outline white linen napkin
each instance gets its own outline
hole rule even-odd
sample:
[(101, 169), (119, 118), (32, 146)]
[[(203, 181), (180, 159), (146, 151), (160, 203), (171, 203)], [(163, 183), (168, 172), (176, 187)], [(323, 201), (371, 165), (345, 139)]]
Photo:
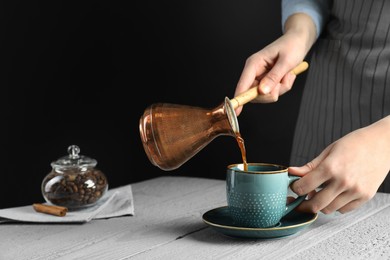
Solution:
[(134, 207), (132, 190), (131, 185), (124, 186), (108, 190), (104, 197), (100, 199), (96, 205), (87, 208), (74, 211), (68, 211), (66, 215), (62, 217), (41, 213), (34, 210), (32, 205), (12, 208), (0, 209), (0, 223), (15, 222), (20, 222), (53, 223), (83, 223), (91, 221), (93, 219), (109, 218), (123, 216), (134, 216)]

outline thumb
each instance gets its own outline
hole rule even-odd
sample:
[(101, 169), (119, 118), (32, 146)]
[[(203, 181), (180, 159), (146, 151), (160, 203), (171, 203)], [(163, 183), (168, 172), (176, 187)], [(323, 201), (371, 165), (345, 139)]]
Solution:
[(260, 93), (264, 94), (268, 94), (269, 93), (281, 82), (283, 77), (290, 72), (293, 68), (286, 63), (284, 62), (277, 62), (272, 68), (261, 80), (259, 85), (259, 89)]
[(290, 166), (288, 169), (289, 174), (290, 174), (302, 177), (303, 176), (307, 174), (309, 172), (314, 169), (313, 163), (311, 161), (303, 166), (299, 167)]

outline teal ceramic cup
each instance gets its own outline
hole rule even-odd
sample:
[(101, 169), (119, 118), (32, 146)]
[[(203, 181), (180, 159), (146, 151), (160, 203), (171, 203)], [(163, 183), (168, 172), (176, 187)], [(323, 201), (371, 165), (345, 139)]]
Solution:
[(282, 218), (302, 202), (306, 196), (299, 196), (292, 202), (287, 204), (288, 189), (293, 182), (301, 177), (288, 175), (288, 168), (284, 166), (274, 164), (258, 163), (248, 163), (248, 171), (244, 171), (243, 164), (237, 164), (229, 165), (227, 169), (226, 189), (227, 197), (227, 203), (229, 211), (234, 222), (241, 227), (262, 228), (273, 227), (277, 226)]

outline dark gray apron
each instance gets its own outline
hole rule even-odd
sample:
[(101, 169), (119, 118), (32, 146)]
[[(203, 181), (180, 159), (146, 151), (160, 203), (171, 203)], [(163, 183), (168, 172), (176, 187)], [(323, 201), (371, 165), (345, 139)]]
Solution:
[[(315, 158), (330, 144), (341, 137), (352, 131), (370, 124), (390, 114), (390, 1), (382, 0), (333, 0), (330, 19), (323, 33), (316, 43), (312, 50), (310, 64), (295, 131), (292, 151), (289, 165), (301, 166)], [(390, 173), (378, 191), (390, 192)]]

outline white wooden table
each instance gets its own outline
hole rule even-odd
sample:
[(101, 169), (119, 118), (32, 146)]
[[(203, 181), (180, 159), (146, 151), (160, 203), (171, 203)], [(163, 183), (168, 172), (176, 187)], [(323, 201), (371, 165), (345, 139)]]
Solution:
[(225, 182), (221, 180), (174, 176), (170, 177), (161, 177), (132, 184), (136, 215), (102, 220), (94, 220), (85, 224), (0, 224), (0, 260), (57, 259), (102, 259), (106, 260), (119, 259), (301, 259), (390, 259), (390, 194), (378, 194), (361, 208), (347, 214), (320, 215), (316, 221), (304, 230), (291, 236), (275, 239), (257, 240), (234, 238), (218, 233), (203, 222), (202, 215), (213, 208), (226, 205), (225, 190)]

